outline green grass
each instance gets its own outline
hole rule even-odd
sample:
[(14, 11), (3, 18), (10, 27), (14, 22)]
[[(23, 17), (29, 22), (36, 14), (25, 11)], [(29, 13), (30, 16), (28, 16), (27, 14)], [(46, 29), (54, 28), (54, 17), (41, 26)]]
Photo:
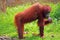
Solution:
[[(38, 36), (32, 35), (32, 32), (34, 32), (38, 34), (39, 32), (37, 24), (37, 20), (27, 24), (25, 24), (25, 29), (24, 30), (29, 32), (29, 34), (24, 35), (26, 36), (25, 40), (60, 40), (60, 21), (57, 22), (56, 18), (55, 20), (53, 16), (54, 14), (55, 7), (58, 7), (53, 4), (51, 4), (49, 5), (53, 8), (52, 9), (50, 16), (52, 17), (53, 21), (53, 23), (46, 26), (45, 25), (44, 33), (45, 37), (44, 35), (45, 39), (44, 37), (43, 39)], [(12, 37), (16, 37), (16, 39), (18, 35), (17, 34), (16, 26), (14, 24), (14, 15), (18, 13), (16, 12), (20, 12), (24, 10), (29, 7), (31, 6), (29, 5), (20, 5), (22, 6), (11, 7), (7, 7), (7, 9), (6, 14), (2, 13), (0, 13), (0, 35), (3, 36), (4, 35)], [(53, 36), (55, 37), (52, 37)]]

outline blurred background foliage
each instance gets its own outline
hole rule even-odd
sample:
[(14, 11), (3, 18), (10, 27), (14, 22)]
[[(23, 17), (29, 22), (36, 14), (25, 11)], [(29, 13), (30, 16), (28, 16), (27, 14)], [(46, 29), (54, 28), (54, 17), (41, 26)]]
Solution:
[[(41, 4), (47, 4), (51, 6), (51, 8), (52, 9), (50, 13), (50, 15), (53, 20), (52, 24), (49, 24), (49, 25), (45, 26), (44, 33), (45, 34), (45, 38), (42, 39), (42, 38), (39, 37), (39, 36), (35, 36), (32, 34), (33, 31), (34, 33), (38, 34), (39, 33), (39, 30), (38, 30), (39, 29), (36, 23), (37, 23), (37, 20), (32, 22), (32, 23), (27, 23), (27, 24), (25, 24), (25, 28), (24, 31), (26, 31), (30, 33), (23, 36), (26, 36), (25, 40), (43, 40), (44, 39), (44, 40), (60, 40), (60, 3), (59, 2), (60, 0), (55, 0), (55, 1), (52, 1), (52, 0), (46, 0), (46, 1), (42, 1), (42, 0), (40, 1), (40, 0), (38, 0), (36, 1), (36, 0), (30, 0), (29, 2), (26, 0), (27, 1), (19, 2), (20, 0), (13, 1), (13, 0), (7, 0), (7, 1), (5, 0), (5, 2), (6, 4), (2, 4), (2, 6), (0, 6), (0, 7), (2, 7), (2, 8), (0, 8), (0, 9), (2, 9), (3, 12), (0, 12), (0, 36), (10, 36), (10, 37), (15, 37), (18, 38), (17, 30), (16, 30), (16, 27), (14, 23), (14, 17), (18, 12), (22, 12), (24, 10), (30, 7), (33, 3), (40, 2)], [(0, 0), (0, 3), (1, 3), (1, 0)], [(3, 0), (2, 2), (4, 2)], [(7, 2), (8, 1), (8, 3)], [(48, 2), (48, 1), (50, 1)], [(11, 3), (12, 2), (12, 3)], [(8, 4), (9, 3), (9, 4)], [(7, 4), (7, 5), (6, 4)], [(3, 6), (3, 7), (2, 7)], [(5, 7), (4, 7), (5, 6)]]

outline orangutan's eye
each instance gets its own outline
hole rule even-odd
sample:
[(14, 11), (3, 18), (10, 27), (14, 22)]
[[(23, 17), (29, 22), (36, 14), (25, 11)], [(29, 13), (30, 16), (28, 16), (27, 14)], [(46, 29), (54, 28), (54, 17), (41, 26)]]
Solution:
[(50, 13), (50, 11), (47, 12)]

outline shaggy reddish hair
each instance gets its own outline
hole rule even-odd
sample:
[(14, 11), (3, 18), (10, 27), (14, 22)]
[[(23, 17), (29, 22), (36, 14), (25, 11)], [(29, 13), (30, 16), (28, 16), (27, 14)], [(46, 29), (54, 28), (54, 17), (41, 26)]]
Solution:
[[(48, 14), (49, 14), (50, 10), (51, 10), (50, 6), (46, 5), (38, 4), (40, 3), (36, 3), (34, 4), (30, 7), (23, 11), (16, 14), (15, 17), (15, 25), (17, 26), (18, 34), (19, 38), (22, 39), (23, 38), (24, 26), (25, 23), (28, 23), (38, 19), (39, 32), (41, 32), (39, 34), (42, 38), (44, 34), (43, 30), (44, 32), (44, 25), (51, 23), (52, 21)], [(46, 19), (48, 20), (45, 20)]]

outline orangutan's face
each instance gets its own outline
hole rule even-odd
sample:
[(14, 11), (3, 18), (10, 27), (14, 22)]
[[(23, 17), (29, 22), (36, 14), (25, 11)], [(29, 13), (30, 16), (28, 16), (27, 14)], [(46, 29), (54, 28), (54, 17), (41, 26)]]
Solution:
[(44, 6), (43, 8), (43, 12), (42, 13), (43, 17), (48, 19), (50, 16), (49, 16), (51, 9), (49, 6)]

